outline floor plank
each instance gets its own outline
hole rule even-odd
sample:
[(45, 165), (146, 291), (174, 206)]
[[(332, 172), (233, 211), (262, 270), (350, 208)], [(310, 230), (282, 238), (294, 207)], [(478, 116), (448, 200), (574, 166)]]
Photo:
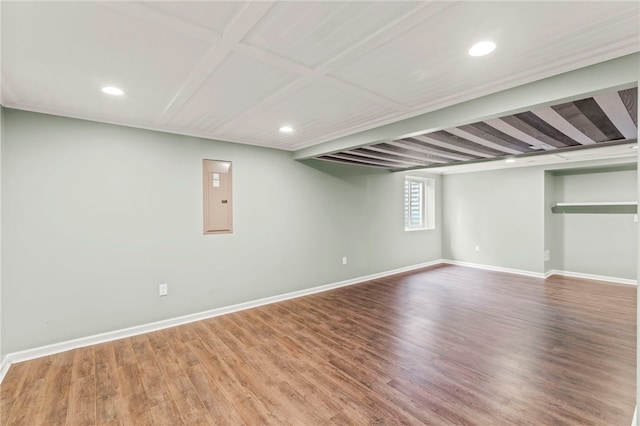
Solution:
[(552, 277), (546, 280), (448, 265), (428, 268), (128, 338), (12, 365), (0, 387), (0, 425), (229, 425), (248, 424), (299, 425), (350, 424), (517, 425), (607, 425), (630, 424), (635, 404), (636, 348), (636, 287), (574, 278)]

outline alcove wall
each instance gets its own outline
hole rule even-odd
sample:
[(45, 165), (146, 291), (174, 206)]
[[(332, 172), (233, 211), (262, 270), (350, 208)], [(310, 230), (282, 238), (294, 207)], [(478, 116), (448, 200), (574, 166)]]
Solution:
[(545, 177), (545, 249), (549, 252), (545, 259), (545, 272), (559, 271), (635, 280), (637, 268), (637, 205), (629, 205), (637, 201), (637, 164), (625, 164), (602, 167), (546, 171)]

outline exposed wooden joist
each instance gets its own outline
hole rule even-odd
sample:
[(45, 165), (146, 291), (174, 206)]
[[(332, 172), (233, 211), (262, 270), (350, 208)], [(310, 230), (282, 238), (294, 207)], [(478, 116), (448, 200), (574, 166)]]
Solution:
[(479, 122), (471, 124), (457, 127), (461, 130), (478, 138), (493, 142), (495, 144), (502, 147), (501, 150), (505, 148), (513, 149), (522, 153), (532, 151), (530, 145), (498, 130), (484, 122)]
[(546, 124), (544, 121), (528, 111), (526, 112), (520, 113), (502, 118), (502, 120), (537, 139), (556, 148), (563, 148), (569, 146), (581, 145), (579, 143)]
[[(479, 137), (464, 130), (460, 127), (457, 128), (447, 129), (446, 132), (466, 140), (474, 143), (491, 149), (503, 154), (517, 154), (522, 153), (522, 150), (516, 149), (496, 143), (492, 141)], [(442, 134), (442, 130), (441, 132), (435, 132)], [(496, 155), (501, 155), (499, 154), (493, 154)]]
[(584, 98), (585, 94), (595, 95), (614, 89), (620, 90), (636, 86), (638, 81), (640, 57), (640, 52), (540, 80), (445, 108), (348, 136), (339, 138), (294, 152), (294, 159), (303, 159), (371, 144), (422, 134), (436, 130), (451, 128), (480, 121), (494, 119), (503, 116)]
[(454, 149), (460, 148), (469, 149), (483, 153), (490, 157), (502, 155), (506, 155), (507, 152), (488, 147), (485, 145), (474, 142), (447, 131), (436, 131), (438, 132), (429, 133), (428, 137), (432, 139), (436, 139), (451, 146), (455, 147)]
[(451, 161), (451, 159), (437, 156), (420, 152), (415, 150), (411, 150), (387, 144), (379, 144), (377, 145), (370, 146), (365, 149), (375, 151), (389, 155), (397, 156), (402, 158), (415, 159), (431, 163), (447, 163)]
[(426, 143), (444, 148), (453, 149), (456, 151), (484, 158), (490, 157), (493, 155), (476, 149), (472, 147), (471, 148), (462, 146), (453, 146), (447, 142), (432, 137), (432, 134), (429, 134), (429, 136), (419, 135), (414, 136), (410, 139), (415, 139)]
[(638, 131), (632, 118), (629, 114), (618, 92), (612, 92), (595, 96), (594, 98), (603, 111), (624, 137), (626, 139), (632, 139), (637, 137)]
[(575, 101), (576, 105), (587, 118), (597, 126), (607, 137), (607, 141), (610, 141), (624, 139), (624, 137), (602, 110), (596, 101), (592, 98)]
[(345, 153), (359, 156), (364, 158), (377, 160), (388, 161), (394, 161), (400, 163), (409, 165), (418, 166), (430, 163), (431, 162), (421, 161), (415, 158), (410, 158), (404, 157), (389, 153), (381, 153), (374, 151), (368, 147), (366, 148), (360, 148), (353, 150), (345, 151)]
[(390, 160), (379, 160), (367, 158), (351, 154), (345, 153), (336, 153), (328, 156), (328, 157), (352, 161), (357, 162), (363, 164), (369, 164), (387, 167), (396, 168), (403, 168), (407, 167), (405, 163), (398, 162)]
[[(446, 148), (438, 148), (425, 142), (415, 141), (408, 139), (402, 139), (400, 140), (387, 142), (381, 145), (389, 145), (417, 152), (438, 156), (440, 158), (447, 158), (451, 160), (455, 160), (464, 161), (481, 158), (481, 157), (451, 150)], [(374, 146), (380, 146), (379, 144)]]

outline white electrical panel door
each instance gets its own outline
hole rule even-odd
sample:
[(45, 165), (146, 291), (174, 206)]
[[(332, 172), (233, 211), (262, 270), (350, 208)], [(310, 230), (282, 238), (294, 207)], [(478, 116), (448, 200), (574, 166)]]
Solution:
[(233, 232), (232, 188), (231, 162), (227, 161), (213, 160), (203, 160), (203, 196), (204, 218), (204, 234), (229, 233)]

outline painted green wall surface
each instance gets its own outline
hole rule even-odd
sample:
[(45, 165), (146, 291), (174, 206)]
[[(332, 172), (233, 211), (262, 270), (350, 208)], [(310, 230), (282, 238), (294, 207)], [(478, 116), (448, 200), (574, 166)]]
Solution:
[[(543, 273), (544, 215), (541, 207), (544, 201), (543, 175), (538, 168), (519, 168), (448, 175), (443, 178), (443, 214), (445, 218), (443, 233), (443, 254), (445, 258), (465, 262)], [(475, 246), (479, 246), (479, 251), (475, 251)]]
[[(634, 220), (634, 214), (598, 214), (567, 213), (554, 215), (552, 228), (554, 269), (582, 273), (630, 279), (636, 279), (637, 244), (636, 240), (637, 224)], [(553, 176), (556, 202), (600, 202), (637, 201), (637, 170), (617, 170), (597, 169), (593, 171), (586, 169), (579, 173), (557, 174)]]
[[(574, 215), (549, 213), (556, 201), (636, 200), (635, 169), (611, 169), (612, 164), (629, 164), (629, 159), (573, 163), (569, 166), (528, 167), (440, 176), (417, 172), (397, 173), (311, 160), (295, 161), (289, 152), (5, 109), (2, 124), (2, 290), (0, 302), (1, 351), (8, 353), (190, 314), (444, 258), (471, 263), (542, 273), (553, 269), (635, 279), (637, 253), (633, 215)], [(234, 234), (202, 235), (202, 160), (206, 158), (232, 161), (234, 170)], [(404, 232), (403, 187), (406, 173), (436, 178), (436, 230)], [(600, 166), (610, 170), (592, 174), (557, 171)], [(169, 283), (169, 296), (158, 297), (158, 284)], [(551, 260), (544, 262), (544, 249), (550, 249)]]
[(4, 347), (3, 343), (4, 335), (4, 328), (3, 311), (2, 307), (3, 303), (2, 293), (3, 283), (2, 278), (3, 274), (2, 267), (2, 199), (2, 155), (4, 143), (4, 108), (0, 106), (0, 361), (2, 361), (4, 354)]
[[(592, 161), (562, 165), (528, 167), (448, 175), (443, 178), (443, 213), (445, 220), (443, 231), (443, 257), (452, 260), (540, 273), (553, 270), (629, 279), (636, 279), (637, 258), (636, 225), (632, 214), (553, 214), (550, 208), (558, 202), (611, 201), (637, 201), (637, 193), (635, 164), (629, 164), (632, 158), (603, 161)], [(545, 249), (550, 251), (549, 261), (544, 260)], [(477, 245), (481, 251), (474, 251)]]
[[(441, 258), (441, 218), (438, 210), (435, 231), (404, 232), (403, 206), (404, 174), (314, 161), (296, 162), (288, 152), (5, 109), (3, 169), (3, 301), (5, 352), (12, 352), (295, 291), (430, 261)], [(202, 235), (202, 159), (233, 161), (234, 234)], [(158, 297), (158, 284), (169, 283), (169, 296)], [(439, 207), (440, 177), (434, 175)], [(348, 257), (348, 265), (342, 265), (342, 256)]]
[(553, 213), (552, 208), (556, 202), (556, 181), (552, 171), (544, 171), (544, 204), (543, 208), (544, 214), (544, 250), (549, 252), (549, 258), (544, 260), (544, 272), (546, 273), (552, 270), (561, 270), (557, 260), (562, 240), (555, 238), (557, 231), (560, 227), (561, 216)]

